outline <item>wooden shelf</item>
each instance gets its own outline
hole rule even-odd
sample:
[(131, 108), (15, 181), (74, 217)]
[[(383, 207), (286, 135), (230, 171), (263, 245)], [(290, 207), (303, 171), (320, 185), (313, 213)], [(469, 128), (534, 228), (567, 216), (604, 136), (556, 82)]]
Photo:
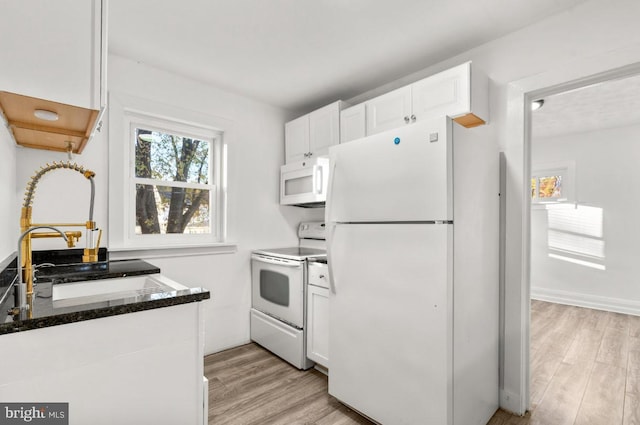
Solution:
[[(11, 132), (17, 144), (25, 147), (65, 152), (69, 151), (69, 143), (72, 143), (72, 153), (80, 154), (91, 137), (100, 111), (40, 99), (3, 91), (0, 91), (0, 112), (4, 117)], [(33, 112), (38, 109), (50, 111), (58, 114), (58, 121), (47, 121), (35, 117)]]

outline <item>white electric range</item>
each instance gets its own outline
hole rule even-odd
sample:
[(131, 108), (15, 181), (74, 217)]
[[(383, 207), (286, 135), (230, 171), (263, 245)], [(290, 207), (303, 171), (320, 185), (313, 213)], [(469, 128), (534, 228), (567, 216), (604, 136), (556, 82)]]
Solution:
[(303, 222), (298, 227), (299, 246), (293, 247), (254, 250), (251, 257), (252, 281), (251, 340), (259, 344), (300, 369), (309, 369), (314, 363), (306, 357), (305, 331), (306, 287), (308, 273), (307, 264), (309, 259), (326, 259), (325, 222)]

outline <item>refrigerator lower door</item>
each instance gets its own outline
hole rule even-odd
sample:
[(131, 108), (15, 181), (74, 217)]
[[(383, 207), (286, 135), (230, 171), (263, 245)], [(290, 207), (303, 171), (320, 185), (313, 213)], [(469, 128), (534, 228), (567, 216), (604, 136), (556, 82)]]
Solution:
[(428, 120), (332, 147), (330, 153), (329, 191), (327, 196), (326, 211), (326, 222), (350, 222), (421, 221), (432, 220), (447, 221), (453, 219), (452, 200), (452, 126), (450, 118), (444, 117)]
[(452, 297), (451, 268), (452, 224), (390, 224), (330, 224), (329, 258), (330, 272), (333, 280), (329, 299), (330, 325), (329, 355), (331, 364), (329, 376), (329, 393), (344, 403), (379, 423), (387, 425), (412, 424), (452, 424)]

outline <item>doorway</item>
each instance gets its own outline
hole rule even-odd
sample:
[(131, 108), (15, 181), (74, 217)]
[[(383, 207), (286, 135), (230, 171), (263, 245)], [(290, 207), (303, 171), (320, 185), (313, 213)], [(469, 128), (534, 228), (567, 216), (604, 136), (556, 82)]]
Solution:
[(640, 74), (640, 49), (624, 51), (612, 51), (591, 57), (579, 59), (541, 74), (534, 75), (510, 83), (507, 88), (507, 104), (505, 150), (506, 165), (504, 190), (505, 198), (503, 257), (503, 324), (504, 328), (501, 341), (501, 350), (504, 360), (501, 365), (500, 405), (506, 410), (523, 415), (530, 407), (529, 350), (530, 336), (530, 270), (531, 174), (531, 119), (530, 104), (534, 100), (607, 81)]
[[(632, 196), (640, 182), (637, 164), (640, 158), (640, 76), (632, 75), (607, 80), (552, 94), (532, 102), (539, 108), (531, 112), (531, 135), (530, 286), (531, 290), (530, 405), (534, 415), (544, 423), (582, 423), (587, 418), (598, 418), (597, 423), (622, 423), (623, 417), (634, 417), (640, 413), (635, 379), (640, 351), (640, 289), (635, 278), (640, 270), (640, 247), (635, 243), (640, 237), (640, 226), (635, 226), (635, 218), (640, 215), (640, 200)], [(604, 394), (600, 390), (604, 382), (609, 390)]]

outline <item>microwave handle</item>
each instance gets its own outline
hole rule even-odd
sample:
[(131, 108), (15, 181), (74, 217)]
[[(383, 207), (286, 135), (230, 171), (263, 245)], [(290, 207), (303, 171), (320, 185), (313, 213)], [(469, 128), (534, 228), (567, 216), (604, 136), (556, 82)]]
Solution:
[(318, 195), (322, 194), (323, 188), (323, 169), (321, 166), (315, 165), (313, 167), (313, 184), (315, 191)]

